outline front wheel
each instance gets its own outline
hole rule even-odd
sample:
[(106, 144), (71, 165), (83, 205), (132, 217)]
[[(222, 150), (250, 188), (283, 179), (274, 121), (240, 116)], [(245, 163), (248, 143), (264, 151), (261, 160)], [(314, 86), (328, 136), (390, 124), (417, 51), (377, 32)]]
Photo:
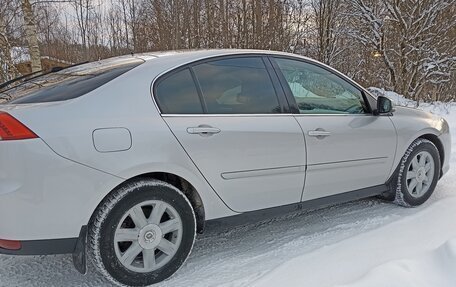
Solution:
[(427, 201), (432, 194), (435, 188), (440, 175), (441, 164), (438, 150), (434, 144), (428, 140), (420, 138), (414, 141), (407, 150), (401, 161), (397, 176), (397, 181), (395, 198), (394, 202), (400, 205), (408, 207), (418, 206)]
[(183, 264), (191, 251), (196, 236), (196, 219), (191, 205), (183, 193), (173, 186), (157, 180), (143, 180), (127, 184), (107, 196), (94, 215), (89, 233), (89, 245), (93, 261), (100, 272), (111, 281), (119, 285), (138, 286), (145, 286), (157, 283), (166, 279), (176, 272)]

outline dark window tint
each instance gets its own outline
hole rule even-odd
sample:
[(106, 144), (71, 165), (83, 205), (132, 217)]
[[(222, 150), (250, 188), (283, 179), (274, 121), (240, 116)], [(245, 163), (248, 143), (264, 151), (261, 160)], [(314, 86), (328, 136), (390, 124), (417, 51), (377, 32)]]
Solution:
[(162, 113), (169, 114), (198, 114), (203, 113), (202, 107), (194, 81), (189, 70), (185, 69), (170, 76), (159, 82), (156, 88), (156, 99)]
[(61, 71), (45, 74), (16, 83), (12, 88), (0, 91), (0, 103), (17, 104), (24, 104), (62, 101), (76, 98), (88, 93), (114, 79), (144, 62), (143, 60), (132, 58), (114, 58), (80, 65), (61, 70)]
[(201, 64), (194, 67), (195, 73), (201, 87), (208, 113), (213, 114), (249, 114), (280, 113), (280, 108), (276, 94), (265, 66), (261, 58), (257, 57), (243, 57), (239, 58), (214, 61)]
[(366, 112), (367, 110), (361, 91), (335, 74), (318, 66), (299, 61), (277, 58), (276, 61), (289, 86), (298, 105), (301, 114), (361, 114)]

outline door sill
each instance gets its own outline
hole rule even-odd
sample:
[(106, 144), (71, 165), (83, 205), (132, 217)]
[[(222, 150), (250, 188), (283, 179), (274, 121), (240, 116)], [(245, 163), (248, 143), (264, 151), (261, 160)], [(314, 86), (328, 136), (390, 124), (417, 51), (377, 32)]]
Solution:
[(293, 212), (300, 211), (315, 210), (334, 205), (380, 195), (388, 191), (389, 187), (385, 184), (375, 186), (325, 197), (314, 199), (292, 204), (264, 209), (246, 212), (240, 214), (222, 218), (213, 219), (206, 222), (206, 229), (212, 226), (234, 226), (262, 220)]

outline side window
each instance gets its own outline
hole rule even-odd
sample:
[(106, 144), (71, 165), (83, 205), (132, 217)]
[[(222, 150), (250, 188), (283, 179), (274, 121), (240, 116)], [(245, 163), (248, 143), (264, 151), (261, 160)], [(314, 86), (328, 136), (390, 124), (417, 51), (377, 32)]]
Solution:
[(186, 69), (173, 74), (159, 82), (157, 86), (156, 85), (155, 96), (156, 100), (162, 113), (167, 114), (202, 114), (203, 110), (197, 90), (189, 69)]
[(208, 114), (256, 114), (281, 113), (280, 105), (270, 78), (262, 59), (259, 57), (242, 57), (237, 58), (222, 60), (208, 62), (194, 66), (193, 69), (200, 85), (207, 109)]
[(290, 88), (297, 103), (301, 114), (363, 114), (368, 110), (363, 98), (361, 91), (335, 74), (327, 70), (314, 65), (299, 61), (280, 58), (275, 59)]

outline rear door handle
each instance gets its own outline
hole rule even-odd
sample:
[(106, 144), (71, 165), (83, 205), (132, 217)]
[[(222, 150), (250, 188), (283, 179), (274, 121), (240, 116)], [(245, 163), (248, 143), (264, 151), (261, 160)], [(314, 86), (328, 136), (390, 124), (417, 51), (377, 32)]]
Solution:
[(323, 130), (324, 129), (315, 129), (317, 130), (308, 131), (308, 135), (312, 137), (323, 138), (331, 135), (331, 132)]
[(221, 131), (220, 129), (213, 127), (203, 126), (199, 126), (197, 127), (191, 127), (187, 128), (187, 132), (190, 134), (209, 135), (220, 133)]

